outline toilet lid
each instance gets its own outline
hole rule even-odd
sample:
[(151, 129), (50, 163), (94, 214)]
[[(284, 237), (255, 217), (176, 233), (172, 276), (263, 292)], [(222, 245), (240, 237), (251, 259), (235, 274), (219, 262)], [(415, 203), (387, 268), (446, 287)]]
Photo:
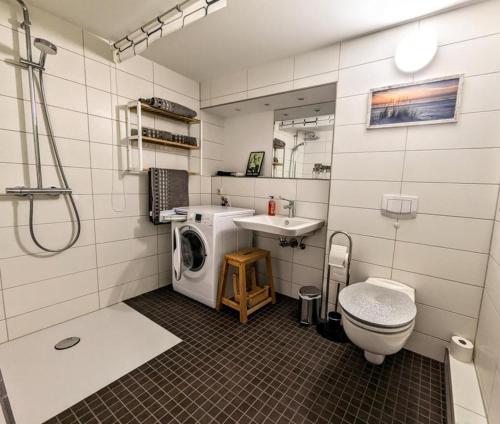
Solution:
[(409, 296), (401, 292), (372, 284), (366, 283), (359, 283), (348, 286), (339, 293), (339, 302), (343, 310), (351, 317), (366, 324), (373, 326), (387, 328), (395, 328), (404, 326), (413, 321), (416, 315), (416, 306)]

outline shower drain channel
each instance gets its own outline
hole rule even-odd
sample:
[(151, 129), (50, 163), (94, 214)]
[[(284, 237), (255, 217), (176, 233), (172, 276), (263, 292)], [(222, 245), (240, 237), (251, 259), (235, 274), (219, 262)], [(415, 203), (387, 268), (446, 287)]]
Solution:
[(64, 350), (70, 348), (74, 346), (80, 342), (80, 338), (75, 336), (76, 337), (69, 337), (62, 340), (57, 343), (54, 347), (57, 350)]

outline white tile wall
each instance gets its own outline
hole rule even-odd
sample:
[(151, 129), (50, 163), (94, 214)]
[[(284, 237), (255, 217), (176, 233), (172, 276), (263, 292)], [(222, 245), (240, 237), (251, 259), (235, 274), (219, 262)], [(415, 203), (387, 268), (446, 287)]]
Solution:
[(500, 239), (500, 218), (497, 204), (497, 210), (493, 236), (491, 242), (490, 254), (488, 263), (485, 287), (479, 317), (479, 321), (475, 346), (475, 365), (488, 418), (490, 423), (497, 423), (500, 419), (498, 404), (498, 398), (500, 391), (500, 334), (498, 330), (500, 326)]
[[(120, 65), (110, 62), (108, 44), (73, 25), (32, 7), (33, 36), (42, 36), (57, 44), (58, 54), (47, 59), (46, 90), (57, 141), (70, 185), (73, 189), (82, 220), (82, 232), (77, 244), (66, 252), (55, 255), (42, 254), (30, 239), (28, 225), (28, 205), (25, 200), (0, 196), (0, 267), (1, 275), (0, 342), (6, 341), (159, 287), (170, 282), (169, 228), (153, 226), (148, 220), (147, 176), (126, 174), (126, 152), (124, 148), (124, 122), (123, 105), (134, 98), (151, 96), (155, 93), (199, 110), (199, 83), (141, 57), (136, 57)], [(0, 36), (3, 47), (0, 56), (0, 133), (3, 141), (0, 147), (0, 192), (8, 185), (34, 184), (34, 155), (30, 131), (30, 122), (26, 72), (5, 62), (19, 57), (16, 45), (24, 46), (24, 35), (12, 26), (13, 16), (20, 11), (15, 3), (0, 1)], [(61, 246), (70, 238), (72, 227), (64, 198), (37, 200), (35, 204), (35, 230), (40, 240), (50, 246)], [(190, 157), (183, 151), (146, 145), (144, 157), (147, 166), (166, 166), (188, 169)], [(46, 184), (60, 185), (48, 143), (45, 126), (40, 119), (40, 136), (44, 178)], [(190, 193), (192, 201), (200, 203), (202, 192), (210, 203), (210, 178), (197, 176), (190, 179)], [(175, 131), (186, 131), (186, 127), (147, 115), (143, 116), (145, 124)], [(208, 119), (207, 134), (217, 134), (217, 120)], [(209, 142), (218, 143), (216, 135)], [(199, 151), (193, 155), (199, 162)], [(210, 161), (218, 158), (213, 153)]]
[[(500, 46), (500, 21), (496, 20), (500, 6), (499, 0), (492, 0), (411, 23), (294, 57), (293, 78), (294, 87), (305, 87), (338, 80), (332, 175), (329, 200), (329, 230), (344, 229), (354, 234), (353, 274), (361, 279), (367, 276), (381, 276), (398, 279), (416, 288), (419, 307), (418, 325), (408, 344), (408, 348), (441, 360), (451, 332), (474, 337), (487, 266), (489, 247), (500, 179), (500, 136), (499, 118), (500, 63), (496, 53)], [(458, 122), (450, 124), (366, 130), (367, 95), (371, 88), (451, 74), (465, 74), (462, 101)], [(394, 51), (399, 39), (419, 26), (433, 29), (437, 34), (440, 46), (435, 59), (426, 69), (411, 75), (400, 74), (394, 65)], [(249, 98), (253, 95), (251, 88), (273, 89), (271, 84), (290, 82), (291, 60), (283, 60), (246, 71), (252, 86), (245, 85), (245, 73), (241, 71), (238, 89)], [(395, 220), (381, 216), (379, 209), (381, 197), (385, 192), (419, 195), (419, 208), (416, 220)], [(234, 199), (261, 212), (266, 211), (266, 184), (263, 179), (255, 184), (255, 200), (240, 195)], [(495, 282), (500, 272), (489, 265), (490, 297), (498, 298)], [(302, 210), (299, 201), (298, 210), (321, 215), (325, 205), (312, 203)], [(224, 102), (210, 93), (210, 82), (201, 85), (210, 105)], [(291, 193), (287, 183), (273, 182), (280, 191)], [(310, 193), (304, 182), (295, 186), (296, 193)], [(285, 292), (291, 290), (285, 279), (278, 282)], [(222, 76), (216, 84), (221, 91)], [(438, 319), (443, 325), (434, 324)]]
[[(220, 204), (219, 189), (229, 199), (231, 206), (253, 208), (258, 213), (267, 213), (267, 205), (269, 196), (273, 195), (277, 200), (278, 214), (287, 214), (282, 205), (287, 204), (277, 198), (281, 196), (297, 201), (296, 216), (302, 216), (327, 220), (328, 201), (330, 180), (309, 180), (256, 178), (212, 177), (212, 204)], [(254, 238), (254, 245), (270, 251), (273, 259), (273, 272), (276, 279), (276, 290), (280, 293), (296, 298), (300, 286), (311, 285), (321, 287), (326, 227), (313, 236), (305, 238), (304, 242), (307, 246), (305, 250), (280, 247), (278, 237), (263, 233), (257, 233)]]
[[(206, 146), (202, 178), (191, 178), (190, 198), (196, 202), (217, 202), (216, 189), (221, 188), (235, 206), (251, 207), (265, 213), (268, 194), (296, 196), (298, 214), (330, 218), (329, 229), (348, 228), (354, 236), (353, 273), (359, 279), (375, 275), (395, 278), (416, 287), (419, 312), (417, 328), (406, 347), (439, 359), (452, 331), (473, 338), (488, 258), (488, 237), (492, 228), (500, 176), (498, 127), (500, 75), (498, 56), (500, 25), (498, 21), (499, 1), (493, 0), (291, 58), (287, 58), (201, 84), (199, 91), (197, 83), (139, 57), (116, 67), (109, 60), (108, 49), (82, 30), (35, 9), (33, 33), (52, 39), (60, 48), (60, 54), (48, 62), (48, 92), (58, 141), (64, 145), (64, 160), (73, 185), (81, 192), (76, 198), (84, 220), (94, 224), (94, 231), (84, 231), (83, 243), (64, 255), (48, 258), (28, 255), (12, 243), (15, 227), (26, 233), (26, 202), (0, 201), (0, 224), (8, 241), (0, 260), (7, 318), (0, 327), (0, 339), (12, 338), (158, 286), (169, 273), (167, 234), (149, 225), (143, 180), (121, 175), (123, 154), (117, 146), (123, 141), (123, 114), (118, 107), (136, 96), (164, 95), (198, 109), (200, 92), (203, 107), (285, 90), (339, 81), (332, 183), (329, 191), (327, 182), (297, 182), (209, 178), (217, 169), (224, 168), (224, 122), (204, 112)], [(367, 90), (378, 86), (451, 73), (466, 73), (459, 123), (453, 124), (366, 131)], [(317, 283), (326, 232), (309, 239), (310, 246), (302, 252), (279, 248), (275, 239), (257, 234), (256, 243), (273, 251), (278, 287), (282, 292), (293, 296), (300, 284)], [(484, 375), (497, 368), (500, 360), (491, 353), (488, 331), (499, 318), (498, 261), (491, 255), (478, 335), (478, 370), (487, 399), (500, 391), (500, 378), (485, 379)], [(409, 77), (399, 74), (393, 65), (393, 50), (399, 38), (419, 25), (435, 29), (441, 43), (436, 59), (428, 68)], [(17, 112), (28, 107), (23, 90), (12, 92), (12, 82), (23, 78), (7, 67), (1, 65), (0, 104), (0, 129), (11, 147), (30, 141), (19, 132), (29, 130), (31, 123)], [(419, 195), (419, 213), (415, 221), (400, 221), (398, 230), (393, 221), (378, 214), (380, 195), (389, 192)], [(198, 152), (190, 156), (152, 147), (145, 153), (149, 164), (193, 169), (201, 165)], [(61, 297), (50, 294), (22, 305), (10, 299), (28, 298), (29, 287), (56, 287), (67, 274), (75, 275), (75, 291)], [(33, 151), (0, 147), (0, 175), (15, 175), (20, 169), (12, 164), (33, 164)], [(60, 200), (38, 204), (36, 223), (67, 223), (67, 211), (60, 211)], [(8, 19), (0, 27), (0, 38), (7, 46), (0, 53), (0, 60), (16, 57)], [(89, 292), (91, 286), (79, 284), (76, 276), (97, 270), (98, 292)], [(163, 128), (164, 124), (146, 115), (144, 121)], [(493, 402), (489, 403), (491, 414), (499, 414)], [(47, 149), (43, 156), (50, 167)], [(61, 95), (69, 90), (76, 95)]]
[(201, 83), (201, 106), (205, 107), (228, 103), (287, 91), (302, 88), (332, 83), (338, 80), (338, 65), (340, 45), (335, 45), (291, 57), (282, 59), (263, 64), (235, 73)]
[[(329, 229), (346, 229), (354, 234), (353, 273), (363, 262), (385, 267), (373, 270), (373, 275), (388, 276), (416, 288), (418, 313), (415, 331), (408, 343), (407, 348), (441, 360), (449, 338), (455, 333), (474, 340), (484, 284), (500, 176), (499, 126), (496, 117), (500, 110), (495, 88), (500, 82), (500, 63), (493, 57), (499, 43), (500, 21), (494, 25), (488, 15), (498, 10), (498, 1), (489, 2), (423, 20), (418, 24), (433, 27), (441, 42), (436, 58), (427, 68), (408, 77), (398, 73), (393, 62), (394, 46), (404, 33), (415, 28), (418, 22), (346, 42), (341, 44), (330, 209)], [(437, 76), (465, 73), (464, 88), (459, 119), (457, 124), (366, 130), (367, 94), (371, 88)], [(417, 219), (399, 221), (381, 216), (379, 209), (382, 193), (400, 193), (420, 196)], [(466, 30), (462, 29), (465, 16), (476, 16), (477, 24)], [(462, 38), (463, 32), (472, 34)]]

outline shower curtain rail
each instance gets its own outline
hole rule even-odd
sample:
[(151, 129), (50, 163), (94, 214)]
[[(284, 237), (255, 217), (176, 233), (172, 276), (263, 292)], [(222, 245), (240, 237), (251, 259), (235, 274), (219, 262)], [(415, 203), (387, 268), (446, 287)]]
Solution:
[(134, 31), (126, 35), (115, 42), (110, 44), (115, 62), (119, 63), (133, 56), (139, 55), (143, 51), (149, 47), (151, 43), (180, 29), (227, 6), (227, 0), (184, 0), (141, 26)]

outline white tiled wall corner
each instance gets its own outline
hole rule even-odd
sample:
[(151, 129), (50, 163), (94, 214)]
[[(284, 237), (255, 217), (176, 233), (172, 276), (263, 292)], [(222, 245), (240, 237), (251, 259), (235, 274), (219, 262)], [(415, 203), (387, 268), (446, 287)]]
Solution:
[[(200, 88), (198, 83), (139, 56), (119, 65), (112, 62), (108, 43), (99, 38), (32, 6), (33, 35), (47, 38), (58, 46), (58, 54), (48, 58), (45, 78), (48, 102), (57, 142), (65, 169), (82, 221), (81, 235), (75, 247), (58, 255), (42, 255), (29, 238), (27, 201), (5, 197), (0, 203), (0, 232), (4, 241), (0, 249), (0, 264), (3, 290), (0, 329), (0, 342), (12, 339), (153, 289), (170, 283), (169, 229), (154, 227), (148, 220), (147, 175), (126, 175), (125, 127), (123, 105), (136, 97), (164, 96), (199, 111)], [(26, 72), (4, 62), (19, 58), (16, 45), (24, 46), (23, 34), (18, 33), (18, 26), (12, 27), (11, 13), (19, 15), (16, 3), (1, 2), (0, 39), (7, 44), (0, 54), (0, 103), (2, 110), (0, 126), (4, 148), (0, 149), (1, 191), (8, 185), (34, 184), (34, 156), (31, 134), (22, 131), (31, 131)], [(35, 205), (35, 231), (42, 242), (50, 246), (61, 246), (70, 239), (72, 228), (69, 212), (63, 198), (36, 200)], [(190, 159), (186, 152), (145, 145), (144, 157), (147, 166), (168, 166), (187, 170)], [(40, 138), (44, 180), (45, 184), (60, 185), (49, 146), (44, 121), (40, 120)], [(190, 192), (194, 199), (211, 194), (210, 178), (191, 180)], [(186, 126), (163, 121), (144, 114), (144, 124), (172, 131), (187, 132)]]
[(481, 311), (477, 333), (477, 339), (475, 351), (475, 364), (485, 405), (488, 411), (496, 401), (491, 397), (496, 377), (498, 360), (500, 353), (500, 339), (498, 329), (498, 325), (500, 322), (500, 316), (498, 311), (494, 308), (487, 291), (482, 301)]
[(497, 399), (500, 392), (500, 339), (498, 330), (500, 324), (500, 248), (498, 202), (496, 208), (496, 214), (488, 264), (485, 286), (479, 317), (479, 321), (475, 346), (475, 364), (484, 403), (489, 422), (497, 422), (500, 417)]

